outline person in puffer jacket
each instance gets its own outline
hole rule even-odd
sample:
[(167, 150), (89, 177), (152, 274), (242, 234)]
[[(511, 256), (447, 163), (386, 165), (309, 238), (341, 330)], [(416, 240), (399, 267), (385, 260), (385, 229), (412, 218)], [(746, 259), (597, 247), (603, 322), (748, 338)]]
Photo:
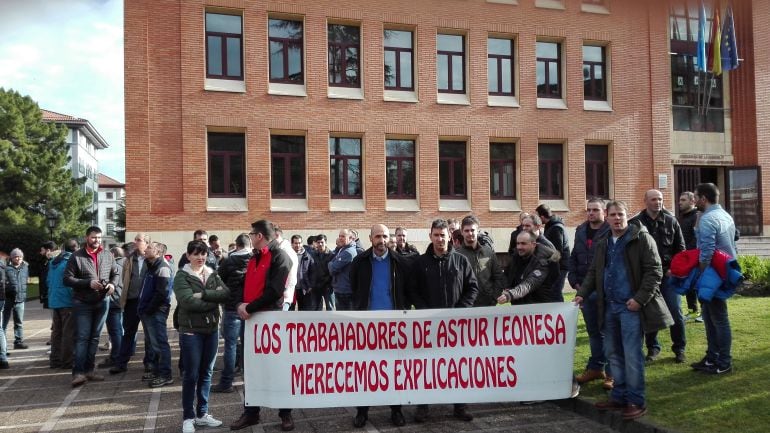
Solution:
[(47, 275), (48, 295), (48, 304), (52, 312), (51, 345), (51, 352), (49, 358), (50, 367), (68, 369), (72, 368), (74, 328), (75, 324), (72, 314), (72, 288), (64, 285), (63, 278), (64, 271), (71, 256), (78, 247), (78, 242), (73, 238), (64, 243), (64, 250), (49, 263)]
[(148, 385), (152, 388), (161, 387), (173, 383), (171, 375), (171, 353), (167, 333), (167, 321), (169, 313), (173, 280), (171, 266), (164, 260), (165, 247), (157, 242), (151, 242), (145, 250), (145, 259), (148, 268), (143, 283), (138, 302), (138, 313), (145, 331), (148, 335), (153, 352), (153, 377)]

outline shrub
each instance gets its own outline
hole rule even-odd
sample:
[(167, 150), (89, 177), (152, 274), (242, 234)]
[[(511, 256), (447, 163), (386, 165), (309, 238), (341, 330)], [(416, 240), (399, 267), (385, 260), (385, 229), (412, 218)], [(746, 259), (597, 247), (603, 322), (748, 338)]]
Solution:
[(41, 245), (48, 240), (48, 234), (35, 227), (19, 225), (13, 225), (11, 226), (0, 226), (0, 250), (8, 255), (15, 248), (20, 248), (24, 254), (24, 260), (30, 264), (30, 276), (39, 276), (43, 263), (44, 258), (39, 253)]
[(744, 277), (752, 282), (759, 284), (770, 285), (770, 259), (761, 258), (757, 256), (746, 255), (738, 257), (738, 261), (741, 267)]

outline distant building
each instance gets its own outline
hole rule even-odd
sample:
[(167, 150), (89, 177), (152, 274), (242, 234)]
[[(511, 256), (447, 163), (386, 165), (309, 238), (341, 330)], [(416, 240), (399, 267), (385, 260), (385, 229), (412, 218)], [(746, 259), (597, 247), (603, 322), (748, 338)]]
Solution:
[(124, 228), (117, 223), (116, 213), (125, 195), (125, 184), (103, 174), (98, 173), (98, 226), (102, 228), (103, 232), (103, 242), (107, 247), (111, 247), (122, 242), (118, 236)]
[(82, 187), (84, 192), (93, 198), (91, 210), (95, 212), (93, 223), (97, 223), (96, 212), (98, 208), (98, 163), (96, 155), (97, 150), (105, 149), (110, 146), (88, 120), (47, 110), (41, 109), (44, 121), (67, 125), (69, 130), (66, 139), (70, 147), (69, 149), (70, 163), (68, 168), (71, 170), (73, 178), (85, 177), (86, 181)]

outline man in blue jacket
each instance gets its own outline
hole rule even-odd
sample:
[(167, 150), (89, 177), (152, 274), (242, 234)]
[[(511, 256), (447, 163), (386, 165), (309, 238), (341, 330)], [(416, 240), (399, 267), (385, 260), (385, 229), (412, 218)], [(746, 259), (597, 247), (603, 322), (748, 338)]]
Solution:
[(352, 293), (349, 274), (350, 270), (350, 266), (357, 253), (356, 245), (354, 236), (350, 229), (344, 229), (339, 232), (337, 240), (337, 249), (334, 258), (329, 262), (328, 266), (332, 279), (332, 288), (334, 293), (336, 305), (335, 309), (341, 311), (352, 310)]
[(14, 330), (14, 349), (27, 349), (28, 345), (23, 340), (23, 324), (24, 310), (27, 293), (27, 283), (29, 275), (29, 268), (28, 263), (24, 261), (24, 255), (21, 249), (16, 248), (11, 251), (10, 258), (10, 262), (6, 267), (7, 286), (5, 295), (6, 299), (2, 323), (2, 331), (5, 333), (10, 318), (13, 317)]
[(153, 377), (148, 385), (153, 388), (165, 386), (173, 383), (171, 372), (171, 355), (167, 332), (167, 321), (169, 313), (173, 281), (171, 268), (164, 258), (165, 249), (163, 245), (157, 242), (151, 242), (147, 247), (144, 254), (147, 262), (147, 270), (139, 297), (138, 314), (145, 330), (148, 334), (153, 353)]
[(73, 253), (78, 249), (78, 242), (73, 238), (64, 243), (64, 250), (50, 262), (48, 269), (47, 277), (48, 289), (48, 304), (52, 312), (51, 345), (51, 350), (49, 361), (51, 368), (72, 369), (74, 322), (72, 315), (72, 288), (64, 285), (63, 276), (68, 262)]

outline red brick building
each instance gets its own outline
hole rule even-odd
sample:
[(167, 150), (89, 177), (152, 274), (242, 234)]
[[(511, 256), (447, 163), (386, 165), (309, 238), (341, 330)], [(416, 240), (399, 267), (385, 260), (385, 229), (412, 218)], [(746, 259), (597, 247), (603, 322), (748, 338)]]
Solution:
[[(770, 2), (733, 1), (740, 67), (713, 80), (693, 70), (697, 30), (697, 4), (616, 0), (491, 0), (355, 1), (135, 0), (125, 4), (125, 58), (127, 231), (148, 231), (178, 249), (201, 226), (225, 239), (248, 228), (252, 221), (264, 217), (279, 223), (286, 233), (335, 235), (341, 226), (365, 230), (374, 223), (408, 227), (414, 240), (425, 240), (431, 220), (475, 213), (503, 251), (518, 213), (546, 201), (573, 226), (582, 220), (586, 196), (598, 195), (627, 200), (633, 208), (641, 208), (644, 190), (663, 189), (668, 208), (675, 209), (675, 195), (704, 180), (717, 183), (745, 233), (760, 234), (770, 221), (770, 210), (762, 209), (761, 175), (770, 154), (770, 104), (769, 52), (754, 49), (770, 39)], [(707, 103), (701, 96), (702, 83), (712, 83)], [(710, 26), (714, 1), (709, 1), (706, 14)]]

